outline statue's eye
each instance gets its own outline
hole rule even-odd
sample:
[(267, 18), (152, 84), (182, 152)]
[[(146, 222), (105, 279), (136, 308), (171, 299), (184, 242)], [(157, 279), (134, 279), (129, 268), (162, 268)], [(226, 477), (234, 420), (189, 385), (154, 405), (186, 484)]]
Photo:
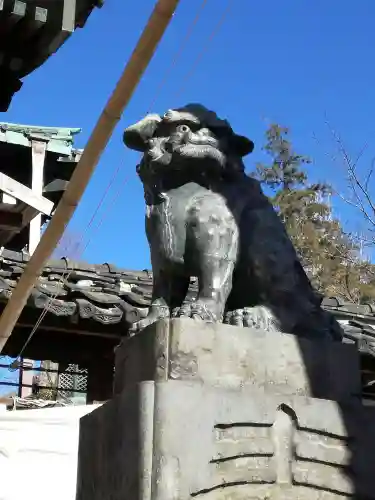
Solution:
[(184, 133), (186, 133), (190, 131), (190, 128), (186, 125), (181, 125), (176, 128), (177, 132)]

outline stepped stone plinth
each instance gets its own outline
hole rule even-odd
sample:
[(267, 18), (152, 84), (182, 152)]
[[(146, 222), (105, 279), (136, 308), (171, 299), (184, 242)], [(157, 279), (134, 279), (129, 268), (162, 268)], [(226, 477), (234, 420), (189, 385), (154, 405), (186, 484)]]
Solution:
[(362, 407), (360, 399), (360, 378), (356, 346), (330, 342), (318, 342), (287, 335), (218, 324), (207, 324), (187, 319), (161, 320), (125, 342), (117, 348), (114, 399), (81, 419), (77, 500), (94, 500), (136, 498), (144, 500), (233, 499), (270, 499), (321, 500), (349, 498), (375, 499), (375, 410)]
[(230, 388), (257, 388), (279, 394), (303, 395), (329, 399), (342, 400), (361, 393), (359, 358), (356, 346), (332, 342), (316, 342), (291, 335), (274, 333), (256, 329), (242, 328), (216, 323), (210, 324), (186, 319), (160, 320), (139, 334), (124, 341), (116, 352), (116, 372), (114, 388), (115, 395), (122, 393), (126, 387), (135, 383), (149, 380), (158, 381), (176, 380), (198, 382), (217, 387)]

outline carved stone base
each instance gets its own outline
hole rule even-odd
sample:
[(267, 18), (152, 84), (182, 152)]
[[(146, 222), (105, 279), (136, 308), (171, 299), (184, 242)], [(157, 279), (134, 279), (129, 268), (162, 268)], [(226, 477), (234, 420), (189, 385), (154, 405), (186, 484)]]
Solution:
[[(375, 409), (363, 407), (354, 394), (359, 392), (359, 374), (356, 351), (351, 346), (300, 341), (293, 336), (273, 334), (223, 325), (205, 325), (189, 320), (162, 321), (126, 342), (117, 351), (115, 382), (117, 397), (81, 419), (77, 500), (121, 500), (125, 498), (143, 500), (190, 500), (196, 496), (205, 500), (295, 499), (322, 500), (351, 497), (359, 499), (375, 499), (375, 424)], [(310, 397), (320, 392), (326, 399)], [(328, 400), (327, 394), (336, 397), (336, 401)]]
[(354, 496), (358, 498), (375, 498), (375, 478), (373, 472), (375, 441), (374, 431), (375, 411), (353, 403), (341, 407), (335, 402), (296, 396), (267, 396), (253, 389), (232, 390), (212, 387), (192, 382), (170, 381), (166, 382), (143, 382), (127, 389), (124, 393), (82, 419), (81, 426), (77, 500), (96, 500), (133, 498), (147, 500), (187, 500), (197, 496), (208, 500), (220, 498), (250, 499), (309, 499), (318, 500)]

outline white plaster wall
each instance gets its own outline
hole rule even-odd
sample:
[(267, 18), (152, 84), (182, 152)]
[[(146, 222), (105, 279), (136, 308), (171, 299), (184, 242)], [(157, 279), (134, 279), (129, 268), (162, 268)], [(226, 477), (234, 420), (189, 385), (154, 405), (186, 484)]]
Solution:
[(83, 406), (17, 411), (0, 411), (0, 500), (75, 500), (79, 429), (79, 419), (100, 405), (87, 405)]

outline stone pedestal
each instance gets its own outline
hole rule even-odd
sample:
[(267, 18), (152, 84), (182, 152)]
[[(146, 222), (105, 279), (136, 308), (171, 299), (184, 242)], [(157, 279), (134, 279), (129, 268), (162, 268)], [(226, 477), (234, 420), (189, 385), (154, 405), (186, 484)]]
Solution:
[(294, 337), (223, 325), (208, 325), (182, 319), (160, 322), (122, 344), (116, 352), (115, 398), (81, 420), (77, 500), (120, 500), (134, 498), (145, 500), (187, 500), (195, 496), (207, 499), (308, 499), (375, 498), (375, 411), (371, 408), (363, 408), (359, 400), (360, 386), (357, 350), (351, 345), (312, 342)]
[(159, 381), (176, 380), (198, 382), (217, 387), (238, 388), (243, 386), (262, 389), (273, 394), (303, 395), (329, 399), (344, 400), (360, 394), (361, 388), (358, 351), (353, 345), (328, 342), (315, 342), (290, 335), (283, 335), (247, 328), (240, 328), (222, 324), (206, 324), (187, 319), (161, 320), (136, 336), (124, 341), (117, 350), (115, 357), (115, 374), (114, 390), (115, 394), (121, 394), (127, 387), (139, 382), (150, 380)]

